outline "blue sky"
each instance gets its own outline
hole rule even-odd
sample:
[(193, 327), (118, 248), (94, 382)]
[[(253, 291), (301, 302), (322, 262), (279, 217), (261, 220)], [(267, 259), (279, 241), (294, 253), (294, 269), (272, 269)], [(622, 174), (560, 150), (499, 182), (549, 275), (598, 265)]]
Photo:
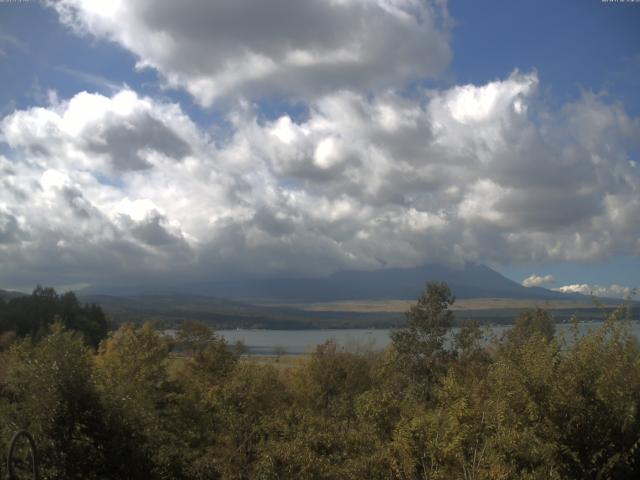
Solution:
[(628, 112), (637, 115), (640, 108), (640, 99), (637, 93), (640, 70), (640, 9), (633, 3), (610, 4), (599, 1), (570, 0), (566, 1), (511, 2), (505, 1), (471, 2), (450, 2), (450, 12), (456, 23), (453, 36), (454, 59), (451, 67), (457, 82), (483, 83), (509, 74), (515, 67), (525, 71), (536, 69), (552, 102), (557, 105), (576, 98), (582, 89), (607, 92), (623, 103)]
[[(630, 114), (637, 115), (640, 110), (640, 99), (637, 93), (640, 70), (640, 9), (633, 2), (612, 4), (596, 0), (513, 2), (495, 0), (483, 2), (449, 2), (449, 11), (454, 23), (452, 34), (453, 59), (449, 74), (435, 82), (444, 85), (452, 83), (483, 83), (506, 76), (516, 68), (524, 71), (537, 70), (545, 86), (545, 93), (557, 105), (576, 98), (582, 89), (607, 92), (623, 104)], [(164, 94), (179, 102), (201, 123), (210, 122), (212, 111), (193, 108), (193, 99), (177, 90), (161, 91), (158, 76), (151, 70), (135, 71), (136, 56), (112, 43), (80, 38), (59, 22), (56, 12), (34, 1), (18, 4), (6, 3), (1, 6), (0, 31), (21, 43), (27, 51), (4, 40), (2, 49), (11, 54), (2, 62), (3, 85), (0, 100), (4, 110), (10, 106), (27, 107), (48, 88), (56, 89), (62, 97), (69, 97), (81, 90), (109, 92), (105, 85), (100, 85), (100, 79), (119, 85), (124, 83), (141, 92), (157, 95)], [(269, 106), (276, 111), (289, 109), (290, 105)], [(85, 80), (69, 71), (88, 74)]]
[[(639, 286), (640, 282), (639, 186), (636, 162), (640, 162), (640, 3), (588, 1), (488, 2), (399, 2), (393, 11), (384, 0), (346, 3), (342, 10), (319, 1), (218, 3), (212, 6), (193, 0), (177, 10), (165, 5), (154, 10), (144, 1), (109, 12), (83, 1), (0, 3), (0, 129), (0, 154), (16, 173), (6, 177), (6, 191), (38, 183), (43, 194), (0, 196), (0, 246), (5, 265), (0, 284), (18, 286), (42, 280), (59, 284), (108, 283), (122, 277), (139, 282), (163, 272), (154, 262), (186, 278), (233, 270), (239, 275), (326, 274), (341, 268), (376, 268), (382, 265), (408, 266), (436, 260), (485, 262), (518, 282), (533, 274), (554, 277), (544, 285), (553, 288), (575, 284)], [(351, 29), (357, 19), (366, 46), (356, 45)], [(63, 229), (81, 217), (83, 224), (73, 235)], [(108, 254), (103, 266), (86, 244)], [(56, 218), (59, 207), (74, 210), (78, 215)], [(235, 25), (214, 24), (217, 18), (240, 18)], [(367, 123), (367, 116), (380, 113), (380, 127)], [(85, 107), (91, 120), (77, 127)], [(84, 90), (93, 95), (71, 103)], [(296, 15), (308, 25), (295, 29)], [(53, 121), (43, 110), (59, 116)]]

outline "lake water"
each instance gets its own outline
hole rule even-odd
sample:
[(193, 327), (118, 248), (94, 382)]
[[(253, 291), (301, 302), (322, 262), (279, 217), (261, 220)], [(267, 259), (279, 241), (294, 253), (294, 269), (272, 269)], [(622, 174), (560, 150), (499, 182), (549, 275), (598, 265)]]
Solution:
[[(338, 329), (316, 330), (220, 330), (216, 332), (223, 336), (231, 346), (240, 340), (246, 346), (249, 355), (274, 355), (279, 352), (291, 355), (301, 355), (311, 352), (315, 346), (331, 339), (335, 340), (340, 347), (350, 350), (359, 349), (372, 349), (381, 350), (389, 345), (391, 329)], [(585, 333), (601, 326), (602, 322), (584, 322), (579, 324), (580, 333)], [(511, 326), (489, 326), (489, 336), (499, 336)], [(556, 324), (557, 333), (569, 332), (571, 324)], [(640, 322), (634, 321), (631, 326), (635, 335), (640, 339)]]

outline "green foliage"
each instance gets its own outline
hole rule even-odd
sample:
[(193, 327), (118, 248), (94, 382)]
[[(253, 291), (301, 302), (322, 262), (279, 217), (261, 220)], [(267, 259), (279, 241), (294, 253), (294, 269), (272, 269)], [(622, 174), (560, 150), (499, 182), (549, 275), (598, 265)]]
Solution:
[(485, 374), (471, 377), (458, 369), (451, 369), (439, 393), (439, 409), (447, 420), (443, 432), (446, 446), (456, 446), (453, 457), (442, 463), (467, 472), (476, 472), (470, 478), (560, 478), (564, 479), (601, 478), (635, 478), (639, 471), (637, 445), (640, 434), (639, 402), (640, 394), (640, 352), (637, 341), (630, 333), (627, 325), (613, 317), (598, 330), (581, 338), (574, 338), (571, 344), (544, 334), (549, 331), (546, 319), (539, 315), (542, 322), (522, 322), (505, 338)]
[(354, 415), (354, 399), (360, 394), (369, 389), (371, 385), (370, 368), (366, 358), (352, 353), (339, 351), (335, 341), (331, 340), (317, 346), (316, 350), (302, 367), (296, 376), (295, 380), (298, 384), (296, 390), (299, 402), (305, 405), (314, 411), (324, 412), (334, 417), (348, 417)]
[(182, 377), (191, 379), (191, 383), (205, 388), (209, 388), (218, 383), (232, 371), (237, 361), (238, 356), (226, 343), (224, 339), (216, 334), (205, 324), (195, 321), (185, 321), (177, 332), (176, 340), (178, 348), (188, 354), (189, 360), (186, 364)]
[(34, 344), (29, 338), (15, 343), (2, 359), (4, 367), (0, 377), (0, 424), (2, 428), (2, 438), (6, 440), (11, 433), (19, 429), (26, 429), (33, 433), (38, 446), (43, 472), (42, 479), (80, 479), (101, 478), (108, 473), (109, 478), (126, 478), (113, 466), (124, 460), (113, 441), (117, 436), (117, 422), (108, 423), (92, 378), (93, 358), (91, 353), (77, 334), (64, 328), (60, 323), (55, 323), (40, 342)]
[(432, 399), (434, 387), (446, 370), (450, 352), (445, 349), (445, 339), (451, 328), (453, 320), (453, 314), (449, 308), (454, 303), (455, 299), (447, 284), (442, 282), (432, 282), (427, 284), (425, 291), (418, 300), (406, 313), (407, 322), (404, 328), (392, 332), (391, 337), (393, 346), (397, 353), (397, 368), (408, 376), (408, 384), (414, 388), (420, 397), (426, 400)]
[[(35, 339), (45, 334), (49, 326), (58, 321), (67, 328), (78, 332), (82, 334), (86, 343), (95, 348), (106, 337), (108, 329), (106, 316), (100, 307), (94, 304), (81, 306), (74, 293), (70, 292), (60, 295), (53, 289), (39, 286), (33, 292), (31, 296), (12, 298), (6, 303), (0, 300), (0, 333), (14, 332), (21, 337), (28, 336)], [(0, 341), (0, 350), (2, 349), (5, 342)]]
[(169, 348), (168, 341), (160, 335), (149, 322), (138, 328), (131, 325), (125, 325), (111, 335), (101, 345), (96, 362), (95, 376), (97, 385), (106, 409), (112, 417), (121, 419), (135, 434), (135, 442), (150, 466), (144, 473), (147, 478), (179, 478), (181, 460), (178, 446), (179, 436), (177, 390), (169, 378), (167, 367)]
[(507, 331), (505, 335), (506, 340), (505, 345), (508, 348), (521, 346), (526, 343), (535, 335), (539, 335), (546, 341), (551, 341), (555, 335), (555, 327), (552, 317), (545, 311), (539, 308), (526, 311), (520, 314), (515, 323), (513, 328)]
[(267, 441), (273, 430), (273, 419), (278, 416), (278, 410), (288, 403), (288, 396), (276, 370), (272, 367), (245, 363), (241, 363), (237, 367), (230, 379), (218, 389), (211, 392), (210, 401), (213, 408), (217, 413), (218, 426), (217, 439), (217, 464), (223, 478), (234, 479), (255, 479), (255, 464), (261, 453), (261, 445)]
[(45, 464), (49, 465), (45, 476), (72, 478), (78, 478), (90, 455), (98, 452), (89, 431), (90, 424), (94, 422), (96, 399), (91, 386), (91, 358), (80, 340), (72, 332), (64, 331), (60, 324), (54, 324), (50, 333), (37, 345), (33, 345), (30, 340), (24, 340), (14, 345), (5, 357), (8, 367), (5, 379), (5, 392), (14, 402), (3, 422), (14, 429), (27, 428), (32, 432), (37, 440)]
[(258, 462), (259, 478), (341, 479), (346, 478), (383, 478), (384, 460), (373, 424), (363, 419), (371, 405), (367, 393), (372, 389), (371, 363), (369, 357), (339, 350), (335, 342), (329, 341), (317, 347), (307, 361), (286, 378), (289, 395), (276, 416), (271, 418), (272, 430), (263, 446)]
[[(620, 310), (591, 334), (558, 338), (551, 317), (541, 309), (523, 313), (503, 338), (489, 342), (477, 324), (471, 321), (451, 335), (453, 295), (445, 284), (429, 284), (416, 305), (407, 312), (407, 327), (394, 333), (392, 346), (383, 352), (347, 352), (331, 341), (317, 347), (313, 353), (293, 365), (266, 365), (242, 358), (208, 327), (196, 322), (185, 322), (172, 341), (149, 324), (138, 327), (126, 324), (103, 340), (97, 352), (85, 345), (79, 335), (58, 323), (30, 339), (6, 338), (0, 357), (0, 450), (12, 431), (24, 427), (33, 432), (42, 453), (45, 479), (403, 479), (631, 479), (640, 478), (640, 348)], [(42, 290), (38, 302), (60, 301), (53, 292)], [(73, 310), (73, 298), (64, 300)]]

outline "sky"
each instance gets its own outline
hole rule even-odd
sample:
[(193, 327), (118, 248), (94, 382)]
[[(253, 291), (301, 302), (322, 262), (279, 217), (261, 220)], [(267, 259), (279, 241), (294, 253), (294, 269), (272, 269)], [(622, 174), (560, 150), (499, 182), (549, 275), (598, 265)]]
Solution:
[(227, 278), (323, 276), (339, 270), (415, 266), (433, 262), (451, 264), (484, 263), (523, 285), (623, 297), (640, 282), (640, 2), (572, 1), (319, 0), (115, 1), (83, 0), (0, 1), (0, 288), (30, 289), (37, 283), (73, 288), (89, 285), (152, 284), (162, 278), (178, 284)]

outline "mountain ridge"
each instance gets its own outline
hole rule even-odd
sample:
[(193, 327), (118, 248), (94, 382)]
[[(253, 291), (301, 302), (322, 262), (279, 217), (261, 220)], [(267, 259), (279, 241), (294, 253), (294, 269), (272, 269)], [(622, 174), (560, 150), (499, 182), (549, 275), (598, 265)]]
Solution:
[(5, 300), (10, 300), (14, 298), (20, 298), (18, 297), (28, 296), (28, 294), (26, 293), (17, 291), (0, 289), (0, 299)]
[(457, 298), (510, 298), (552, 300), (589, 300), (588, 296), (558, 292), (539, 287), (525, 287), (505, 277), (498, 272), (482, 264), (468, 263), (458, 268), (437, 264), (431, 264), (408, 268), (388, 268), (370, 271), (356, 270), (341, 270), (325, 277), (307, 278), (275, 278), (216, 281), (176, 285), (114, 286), (96, 286), (80, 291), (84, 294), (103, 294), (121, 296), (160, 293), (174, 293), (210, 296), (244, 301), (305, 302), (316, 302), (350, 300), (416, 299), (422, 292), (426, 283), (432, 281), (446, 281)]

